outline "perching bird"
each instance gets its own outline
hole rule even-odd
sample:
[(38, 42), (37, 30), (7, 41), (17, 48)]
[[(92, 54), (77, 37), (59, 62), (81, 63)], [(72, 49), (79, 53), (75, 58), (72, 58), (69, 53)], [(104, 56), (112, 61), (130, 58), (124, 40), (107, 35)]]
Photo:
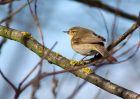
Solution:
[(94, 32), (88, 29), (81, 27), (73, 27), (71, 28), (67, 31), (65, 31), (63, 32), (67, 32), (69, 36), (71, 41), (71, 45), (73, 49), (73, 50), (82, 55), (87, 56), (91, 56), (96, 54), (99, 53), (101, 54), (103, 58), (107, 59), (110, 63), (116, 62), (117, 61), (107, 50), (104, 46), (105, 39), (101, 36), (98, 35)]

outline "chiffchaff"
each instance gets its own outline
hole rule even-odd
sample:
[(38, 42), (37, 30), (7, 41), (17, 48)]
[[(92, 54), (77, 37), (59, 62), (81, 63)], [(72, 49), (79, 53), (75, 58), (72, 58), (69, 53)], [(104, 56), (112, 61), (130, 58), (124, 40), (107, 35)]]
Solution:
[(98, 53), (102, 55), (102, 57), (106, 59), (111, 63), (118, 61), (107, 51), (107, 50), (104, 46), (105, 39), (101, 36), (98, 35), (94, 32), (88, 29), (81, 27), (73, 27), (71, 28), (67, 31), (63, 31), (67, 33), (68, 33), (69, 36), (71, 41), (71, 45), (73, 49), (73, 50), (82, 55), (86, 56), (90, 56), (94, 55)]

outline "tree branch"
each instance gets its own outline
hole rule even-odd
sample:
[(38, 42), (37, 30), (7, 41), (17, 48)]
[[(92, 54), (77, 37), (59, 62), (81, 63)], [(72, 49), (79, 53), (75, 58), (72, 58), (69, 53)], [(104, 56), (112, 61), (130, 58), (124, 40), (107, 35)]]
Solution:
[(137, 16), (130, 14), (127, 13), (119, 9), (113, 7), (101, 2), (100, 0), (73, 0), (79, 2), (80, 2), (87, 5), (91, 7), (95, 7), (100, 8), (104, 10), (112, 13), (122, 17), (125, 18), (135, 21), (137, 21)]
[(139, 26), (138, 23), (136, 23), (132, 25), (131, 28), (126, 31), (123, 35), (119, 37), (117, 41), (115, 41), (106, 48), (109, 50), (110, 50), (116, 46), (121, 42), (127, 37), (135, 31), (138, 27)]
[[(67, 70), (71, 68), (76, 68), (78, 67), (74, 65), (83, 65), (83, 62), (80, 61), (80, 62), (72, 60), (70, 60), (55, 52), (54, 52), (47, 48), (42, 46), (39, 42), (38, 42), (27, 32), (19, 31), (14, 29), (8, 28), (4, 26), (0, 26), (0, 36), (2, 36), (10, 39), (19, 42), (34, 52), (41, 57), (43, 56), (41, 55), (48, 55), (45, 58), (47, 61), (58, 66), (59, 66), (64, 69)], [(114, 84), (108, 80), (105, 79), (100, 76), (95, 74), (89, 67), (84, 68), (86, 69), (79, 69), (76, 71), (69, 71), (76, 76), (86, 80), (87, 81), (113, 94), (126, 99), (140, 99), (140, 95), (134, 92), (124, 88), (115, 84)], [(44, 53), (42, 52), (44, 47)], [(49, 54), (46, 53), (50, 52), (49, 53)], [(88, 68), (88, 73), (87, 71)], [(92, 71), (92, 75), (91, 73)]]

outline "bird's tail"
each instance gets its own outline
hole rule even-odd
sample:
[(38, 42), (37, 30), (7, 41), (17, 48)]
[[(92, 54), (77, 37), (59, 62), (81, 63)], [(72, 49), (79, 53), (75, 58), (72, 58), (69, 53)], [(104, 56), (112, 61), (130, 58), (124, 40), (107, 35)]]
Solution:
[(94, 47), (94, 50), (98, 52), (106, 59), (111, 63), (117, 62), (117, 59), (110, 54), (105, 47), (98, 44), (95, 44), (96, 47)]
[(117, 59), (114, 57), (109, 53), (108, 57), (107, 55), (107, 59), (110, 63), (114, 63), (117, 62)]

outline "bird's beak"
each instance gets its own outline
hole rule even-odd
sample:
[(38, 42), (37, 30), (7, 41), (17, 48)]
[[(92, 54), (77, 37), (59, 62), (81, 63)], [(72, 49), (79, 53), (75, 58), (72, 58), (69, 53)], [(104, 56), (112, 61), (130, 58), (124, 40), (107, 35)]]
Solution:
[(70, 32), (68, 31), (63, 31), (63, 32), (68, 34)]

